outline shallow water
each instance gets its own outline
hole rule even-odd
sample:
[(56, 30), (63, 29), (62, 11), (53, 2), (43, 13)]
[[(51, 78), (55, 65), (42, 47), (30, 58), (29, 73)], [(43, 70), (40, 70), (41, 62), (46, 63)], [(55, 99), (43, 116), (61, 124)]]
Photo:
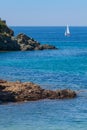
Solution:
[(34, 38), (43, 44), (44, 43), (46, 43), (54, 45), (60, 49), (58, 50), (50, 50), (38, 51), (16, 52), (1, 52), (0, 55), (0, 78), (3, 79), (11, 81), (21, 80), (22, 81), (30, 81), (39, 84), (44, 88), (51, 89), (58, 89), (69, 88), (77, 91), (79, 90), (84, 92), (79, 93), (77, 98), (68, 100), (43, 100), (34, 102), (30, 102), (17, 104), (12, 104), (0, 105), (0, 129), (3, 130), (59, 130), (66, 130), (64, 129), (71, 130), (87, 130), (87, 101), (86, 103), (87, 97), (87, 27), (71, 27), (70, 29), (71, 33), (71, 37), (65, 37), (64, 35), (65, 27), (10, 27), (15, 30), (15, 34), (16, 36), (19, 32), (23, 32), (30, 36)]

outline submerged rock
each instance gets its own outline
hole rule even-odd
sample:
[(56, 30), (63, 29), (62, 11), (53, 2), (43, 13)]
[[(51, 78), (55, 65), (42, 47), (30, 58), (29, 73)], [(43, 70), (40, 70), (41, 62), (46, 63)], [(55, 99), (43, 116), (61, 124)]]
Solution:
[(66, 89), (62, 90), (55, 90), (57, 91), (43, 89), (38, 85), (31, 82), (26, 82), (22, 83), (17, 81), (18, 82), (10, 82), (2, 80), (0, 80), (0, 101), (1, 103), (16, 102), (29, 101), (33, 101), (43, 99), (61, 99), (68, 98), (72, 98), (76, 97), (76, 95), (75, 91), (70, 90)]

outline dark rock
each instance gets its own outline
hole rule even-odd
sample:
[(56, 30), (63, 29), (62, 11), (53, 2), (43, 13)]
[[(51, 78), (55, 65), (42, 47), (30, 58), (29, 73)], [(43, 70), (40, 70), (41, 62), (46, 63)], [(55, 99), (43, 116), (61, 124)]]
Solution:
[(0, 51), (16, 51), (20, 50), (25, 51), (31, 50), (29, 51), (33, 50), (37, 50), (52, 49), (58, 49), (54, 46), (46, 44), (42, 45), (37, 41), (32, 38), (31, 38), (26, 35), (22, 33), (21, 32), (18, 36), (17, 34), (17, 37), (14, 37), (14, 33), (13, 30), (12, 30), (7, 26), (5, 21), (0, 20)]
[(6, 22), (0, 19), (0, 34), (2, 34), (8, 36), (13, 36), (14, 35), (14, 31), (9, 28), (6, 24)]
[(20, 46), (18, 44), (16, 40), (12, 40), (9, 36), (3, 36), (1, 33), (0, 36), (0, 51), (13, 51), (20, 50)]
[(62, 90), (57, 90), (55, 91), (42, 89), (40, 86), (30, 82), (26, 82), (22, 83), (17, 81), (18, 82), (10, 82), (2, 80), (0, 80), (0, 101), (1, 103), (12, 102), (28, 101), (33, 101), (43, 99), (61, 99), (68, 98), (72, 98), (76, 97), (76, 95), (75, 91), (69, 90), (68, 89)]
[(34, 50), (34, 48), (40, 45), (40, 43), (31, 38), (26, 35), (22, 33), (20, 34), (16, 37), (17, 41), (20, 46), (21, 50)]
[(51, 49), (56, 49), (56, 47), (52, 45), (45, 44), (41, 45), (40, 43), (33, 39), (22, 33), (20, 34), (16, 37), (17, 41), (20, 46), (21, 50), (25, 50), (23, 51), (28, 50), (38, 50)]

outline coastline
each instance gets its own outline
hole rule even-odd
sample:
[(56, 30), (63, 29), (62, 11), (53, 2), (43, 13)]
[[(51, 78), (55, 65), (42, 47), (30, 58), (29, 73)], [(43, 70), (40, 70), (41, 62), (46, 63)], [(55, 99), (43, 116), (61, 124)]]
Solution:
[[(62, 29), (61, 30), (61, 34), (57, 35), (56, 40), (55, 37), (54, 30), (50, 28), (49, 30), (47, 29), (43, 30), (43, 28), (38, 31), (33, 29), (33, 31), (30, 35), (33, 37), (35, 36), (37, 40), (46, 43), (51, 43), (57, 46), (62, 49), (57, 51), (53, 50), (48, 51), (22, 52), (16, 52), (18, 51), (11, 53), (7, 52), (0, 55), (0, 75), (1, 79), (5, 79), (9, 81), (14, 81), (18, 80), (23, 81), (30, 81), (36, 83), (41, 85), (39, 86), (43, 86), (42, 88), (53, 90), (62, 89), (66, 88), (67, 89), (75, 90), (77, 97), (73, 98), (63, 99), (41, 99), (36, 101), (10, 102), (3, 104), (0, 105), (0, 129), (2, 130), (6, 129), (7, 130), (11, 129), (12, 130), (28, 129), (26, 130), (37, 129), (43, 130), (47, 129), (50, 130), (51, 128), (55, 130), (59, 128), (60, 129), (80, 129), (78, 130), (87, 129), (87, 125), (86, 120), (87, 116), (86, 112), (87, 100), (87, 94), (85, 93), (78, 93), (78, 90), (82, 90), (87, 88), (87, 76), (86, 72), (87, 58), (87, 43), (85, 42), (87, 29), (84, 31), (85, 30), (81, 28), (81, 32), (79, 28), (73, 28), (72, 36), (70, 38), (66, 38), (64, 37)], [(30, 32), (30, 27), (26, 32), (22, 27), (21, 31), (22, 29), (26, 35), (27, 31), (28, 36)], [(60, 33), (60, 30), (58, 33), (58, 29), (56, 29), (56, 34)], [(20, 30), (16, 28), (15, 31), (20, 32)], [(50, 31), (51, 29), (51, 33), (49, 36), (47, 35)], [(76, 36), (77, 38), (77, 43), (75, 38), (73, 37)], [(77, 30), (77, 35), (75, 31)], [(58, 40), (59, 36), (61, 38)], [(45, 33), (41, 33), (39, 32), (44, 32)], [(46, 35), (46, 39), (44, 38)], [(36, 37), (38, 36), (39, 38)]]

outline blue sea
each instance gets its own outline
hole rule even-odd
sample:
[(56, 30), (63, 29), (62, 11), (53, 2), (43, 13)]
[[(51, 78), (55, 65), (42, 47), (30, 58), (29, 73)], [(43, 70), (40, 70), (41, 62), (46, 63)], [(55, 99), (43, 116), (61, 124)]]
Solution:
[(26, 81), (30, 81), (40, 85), (42, 87), (48, 89), (56, 90), (57, 89), (70, 89), (74, 90), (78, 92), (77, 98), (72, 99), (56, 100), (44, 100), (22, 103), (16, 104), (12, 103), (8, 104), (0, 105), (0, 130), (87, 130), (87, 27), (70, 27), (71, 36), (67, 37), (64, 36), (65, 28), (66, 27), (11, 27), (14, 31), (16, 35), (22, 32), (35, 39), (41, 43), (43, 44), (45, 43), (49, 44), (54, 45), (59, 49), (57, 50), (52, 50), (34, 51), (30, 51), (4, 52), (0, 52), (0, 79), (6, 79), (4, 80), (14, 81), (19, 80), (23, 82)]

